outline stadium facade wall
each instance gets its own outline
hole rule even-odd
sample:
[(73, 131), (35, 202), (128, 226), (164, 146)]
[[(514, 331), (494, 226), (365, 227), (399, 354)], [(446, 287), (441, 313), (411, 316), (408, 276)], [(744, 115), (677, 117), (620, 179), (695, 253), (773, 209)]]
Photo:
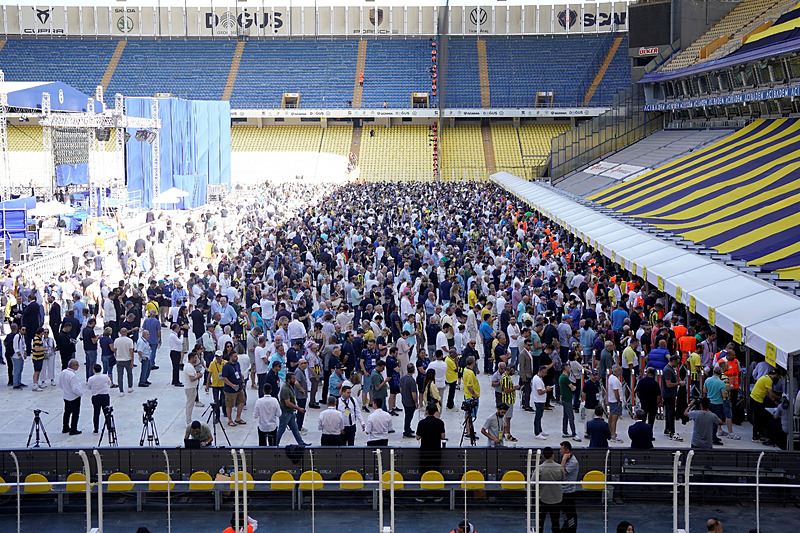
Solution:
[[(62, 5), (46, 7), (39, 4), (2, 5), (2, 33), (7, 36), (48, 37), (70, 36), (120, 38), (276, 38), (380, 36), (434, 36), (444, 33), (451, 35), (530, 35), (602, 33), (628, 30), (628, 2), (546, 3), (537, 4), (524, 0), (508, 0), (501, 5), (481, 5), (477, 2), (423, 3), (412, 5), (386, 0), (368, 5), (352, 0), (322, 6), (312, 0), (268, 3), (264, 1), (202, 0), (190, 4), (177, 0), (161, 0), (156, 7), (150, 2), (136, 2), (64, 0)], [(439, 28), (439, 20), (447, 20), (447, 28)], [(448, 17), (440, 17), (442, 10), (448, 10)]]

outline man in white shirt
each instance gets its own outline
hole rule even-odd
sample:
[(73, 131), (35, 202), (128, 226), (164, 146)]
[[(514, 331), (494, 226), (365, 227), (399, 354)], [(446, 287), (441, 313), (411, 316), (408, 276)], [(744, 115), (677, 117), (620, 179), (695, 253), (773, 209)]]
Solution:
[(267, 340), (265, 335), (260, 335), (258, 339), (258, 344), (254, 351), (254, 362), (256, 370), (258, 389), (258, 398), (264, 397), (262, 389), (266, 381), (267, 373), (269, 370), (269, 357), (266, 345)]
[(344, 416), (337, 408), (337, 399), (330, 395), (327, 400), (327, 409), (320, 414), (318, 420), (318, 429), (322, 432), (321, 441), (321, 446), (341, 446), (344, 433), (345, 422)]
[(134, 342), (127, 336), (128, 332), (126, 328), (122, 328), (119, 333), (119, 337), (114, 342), (112, 349), (115, 355), (118, 378), (118, 384), (120, 396), (124, 396), (123, 372), (127, 374), (128, 386), (129, 392), (132, 392), (133, 386), (133, 375), (132, 368), (134, 353)]
[(622, 371), (621, 367), (616, 364), (612, 366), (611, 373), (608, 379), (608, 391), (609, 417), (608, 422), (613, 442), (621, 443), (622, 439), (618, 437), (616, 432), (617, 422), (622, 413), (622, 408), (623, 396), (622, 385), (620, 378)]
[(229, 342), (234, 345), (233, 339), (231, 335), (231, 326), (226, 325), (222, 330), (223, 334), (218, 337), (217, 345), (219, 350), (223, 350), (227, 342)]
[(354, 446), (355, 435), (357, 430), (357, 425), (361, 426), (362, 432), (366, 429), (357, 397), (352, 397), (352, 385), (348, 380), (342, 383), (340, 395), (337, 404), (337, 409), (342, 413), (345, 425), (343, 430), (342, 445), (347, 446)]
[(182, 373), (185, 386), (184, 390), (186, 398), (186, 402), (185, 406), (186, 412), (186, 425), (191, 424), (193, 419), (192, 413), (197, 397), (197, 392), (200, 381), (203, 375), (202, 370), (198, 372), (195, 367), (197, 360), (197, 353), (193, 351), (188, 356), (187, 362), (184, 366)]
[(75, 358), (68, 362), (67, 368), (62, 371), (59, 382), (59, 385), (62, 390), (62, 396), (64, 403), (64, 411), (62, 427), (62, 433), (69, 433), (69, 435), (78, 435), (82, 433), (77, 428), (80, 411), (80, 405), (82, 393), (82, 380), (77, 376), (76, 372), (79, 367), (79, 363)]
[(547, 398), (547, 393), (553, 388), (550, 386), (546, 386), (542, 378), (547, 374), (548, 368), (545, 366), (540, 366), (537, 374), (533, 377), (532, 384), (532, 397), (535, 407), (534, 430), (535, 438), (539, 440), (546, 440), (548, 433), (543, 430), (541, 422), (545, 409)]
[(366, 422), (367, 444), (368, 447), (388, 446), (388, 434), (393, 431), (392, 424), (392, 418), (390, 414), (383, 410), (383, 399), (379, 398), (374, 398), (373, 403), (374, 411), (368, 417)]
[(259, 440), (259, 446), (276, 446), (276, 435), (281, 413), (280, 405), (278, 399), (272, 395), (272, 386), (268, 383), (264, 383), (263, 388), (264, 396), (260, 397), (255, 403), (253, 416), (257, 420)]
[(91, 400), (93, 407), (93, 433), (98, 433), (99, 419), (102, 408), (110, 406), (110, 398), (109, 394), (112, 383), (112, 379), (110, 375), (103, 374), (101, 365), (96, 364), (92, 367), (94, 373), (87, 382), (87, 387), (91, 394)]
[(177, 323), (173, 323), (171, 327), (171, 332), (168, 339), (172, 371), (172, 380), (171, 385), (183, 388), (184, 384), (180, 382), (180, 373), (179, 369), (182, 362), (183, 352), (183, 342), (179, 334), (180, 327)]
[(287, 328), (290, 344), (293, 345), (299, 339), (303, 344), (307, 335), (305, 327), (302, 322), (299, 321), (299, 314), (294, 312), (293, 316), (293, 320), (289, 323)]
[(452, 324), (443, 324), (441, 330), (437, 333), (435, 341), (435, 349), (440, 350), (444, 354), (449, 353), (449, 346), (447, 338), (448, 333), (452, 331)]
[(449, 349), (447, 349), (443, 352), (437, 349), (435, 360), (430, 363), (428, 367), (430, 369), (434, 369), (436, 374), (435, 381), (435, 385), (439, 391), (439, 397), (444, 399), (444, 390), (446, 387), (446, 379), (447, 365), (442, 354), (446, 353), (449, 354)]

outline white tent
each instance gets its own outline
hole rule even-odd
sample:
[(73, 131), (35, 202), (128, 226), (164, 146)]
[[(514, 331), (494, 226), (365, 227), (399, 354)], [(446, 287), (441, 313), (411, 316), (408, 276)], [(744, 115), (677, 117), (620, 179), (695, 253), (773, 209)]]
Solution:
[(651, 283), (708, 320), (710, 324), (729, 332), (736, 341), (766, 356), (767, 359), (786, 369), (789, 356), (800, 354), (800, 337), (795, 332), (800, 319), (800, 298), (751, 275), (746, 274), (708, 258), (688, 251), (604, 214), (589, 206), (569, 198), (552, 187), (527, 181), (504, 171), (491, 176), (492, 181), (563, 227), (567, 228), (585, 243), (601, 251), (608, 258)]

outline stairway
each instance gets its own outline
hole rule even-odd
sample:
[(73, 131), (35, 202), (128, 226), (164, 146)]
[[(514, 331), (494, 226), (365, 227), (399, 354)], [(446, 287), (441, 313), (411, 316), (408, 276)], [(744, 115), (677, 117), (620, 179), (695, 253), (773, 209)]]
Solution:
[(2, 51), (2, 49), (6, 43), (6, 40), (4, 39), (2, 40), (0, 40), (0, 51)]
[(486, 169), (489, 176), (496, 172), (496, 167), (494, 150), (492, 138), (492, 133), (489, 120), (487, 119), (483, 119), (481, 125), (481, 137), (483, 141), (484, 159), (485, 159)]
[(477, 41), (478, 53), (478, 58), (479, 78), (481, 98), (481, 108), (487, 108), (491, 107), (490, 100), (490, 89), (488, 73), (488, 60), (486, 48), (486, 42), (480, 39)]
[(230, 68), (228, 77), (222, 97), (222, 101), (230, 101), (231, 95), (233, 90), (239, 67), (243, 53), (245, 42), (240, 40), (237, 44)]
[(352, 132), (350, 149), (350, 153), (354, 153), (356, 157), (357, 167), (358, 163), (360, 154), (360, 144), (362, 133), (362, 126), (359, 124), (358, 126), (354, 126)]
[(117, 43), (116, 48), (110, 60), (106, 70), (101, 80), (100, 84), (105, 92), (112, 78), (119, 61), (127, 43), (127, 40), (119, 40)]
[(590, 102), (597, 88), (601, 82), (623, 39), (623, 37), (615, 37), (607, 53), (585, 95), (584, 101), (584, 105), (588, 105)]
[[(352, 100), (352, 109), (359, 109), (361, 106), (363, 92), (363, 88), (359, 83), (359, 74), (364, 73), (365, 67), (367, 47), (367, 41), (361, 40), (358, 46), (357, 66), (356, 68), (353, 95)], [(355, 127), (354, 129), (354, 136), (355, 134)]]

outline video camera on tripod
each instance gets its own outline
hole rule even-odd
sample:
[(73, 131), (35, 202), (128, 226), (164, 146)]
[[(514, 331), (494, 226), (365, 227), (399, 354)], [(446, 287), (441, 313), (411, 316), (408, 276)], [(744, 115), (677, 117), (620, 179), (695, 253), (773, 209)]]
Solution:
[(475, 398), (470, 398), (468, 399), (464, 399), (461, 406), (461, 410), (471, 414), (475, 413), (479, 405), (479, 401)]
[(143, 408), (143, 423), (146, 423), (152, 421), (154, 412), (156, 410), (158, 403), (157, 399), (148, 400), (142, 404)]

